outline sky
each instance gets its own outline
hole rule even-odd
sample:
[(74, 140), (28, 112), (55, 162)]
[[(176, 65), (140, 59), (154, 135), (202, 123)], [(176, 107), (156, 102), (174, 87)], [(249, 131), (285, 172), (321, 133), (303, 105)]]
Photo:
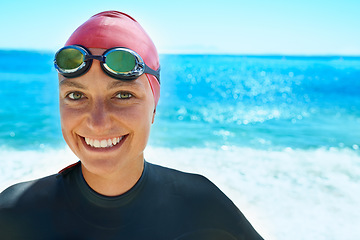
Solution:
[(153, 40), (160, 53), (241, 54), (270, 55), (325, 55), (360, 56), (360, 0), (220, 0), (184, 0), (178, 1), (150, 0), (101, 0), (73, 1), (67, 0), (58, 1), (38, 0), (28, 1), (13, 0), (0, 2), (0, 49), (9, 49), (46, 50), (55, 51), (62, 46), (73, 31), (91, 16), (101, 11), (108, 10), (116, 10), (124, 12), (135, 18), (146, 30)]

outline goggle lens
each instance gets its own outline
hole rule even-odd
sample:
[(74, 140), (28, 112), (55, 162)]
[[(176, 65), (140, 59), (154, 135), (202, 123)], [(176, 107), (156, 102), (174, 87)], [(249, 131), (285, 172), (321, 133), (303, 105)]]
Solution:
[(62, 50), (57, 54), (56, 59), (56, 63), (58, 66), (60, 68), (66, 71), (76, 70), (78, 68), (84, 63), (84, 56), (82, 52), (77, 49), (71, 48), (67, 48)]
[(125, 73), (130, 72), (135, 68), (136, 64), (135, 58), (131, 53), (124, 51), (111, 51), (113, 52), (109, 52), (106, 56), (105, 62), (108, 67), (109, 68), (113, 71), (117, 73)]

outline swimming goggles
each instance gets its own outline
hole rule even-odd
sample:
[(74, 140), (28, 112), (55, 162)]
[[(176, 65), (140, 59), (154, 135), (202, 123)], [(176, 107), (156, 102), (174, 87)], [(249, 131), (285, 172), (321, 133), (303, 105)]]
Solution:
[(101, 62), (100, 63), (101, 67), (105, 73), (114, 78), (122, 80), (133, 80), (145, 73), (147, 73), (155, 76), (160, 84), (160, 68), (156, 71), (147, 66), (139, 54), (130, 49), (122, 47), (116, 47), (108, 49), (101, 55), (92, 55), (90, 51), (86, 47), (79, 45), (70, 45), (62, 48), (55, 54), (54, 65), (57, 71), (62, 75), (68, 78), (73, 78), (78, 77), (86, 73), (91, 68), (93, 58)]

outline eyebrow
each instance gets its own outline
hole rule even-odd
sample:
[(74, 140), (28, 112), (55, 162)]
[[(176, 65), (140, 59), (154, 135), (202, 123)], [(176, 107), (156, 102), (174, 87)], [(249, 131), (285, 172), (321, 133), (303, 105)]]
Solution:
[(117, 81), (112, 81), (112, 82), (108, 84), (107, 89), (109, 90), (114, 88), (128, 86), (126, 87), (131, 87), (140, 88), (142, 86), (139, 82), (135, 80), (125, 81), (119, 80), (115, 80)]
[[(110, 90), (114, 88), (123, 87), (127, 87), (142, 88), (142, 84), (135, 80), (128, 81), (117, 80), (110, 82), (107, 87), (107, 90)], [(86, 85), (73, 81), (72, 81), (68, 79), (63, 79), (59, 84), (60, 87), (64, 86), (67, 87), (74, 87), (85, 90), (87, 89)]]
[(74, 87), (81, 89), (86, 89), (88, 88), (84, 85), (80, 83), (72, 81), (68, 79), (66, 79), (62, 80), (59, 84), (60, 88), (61, 86)]

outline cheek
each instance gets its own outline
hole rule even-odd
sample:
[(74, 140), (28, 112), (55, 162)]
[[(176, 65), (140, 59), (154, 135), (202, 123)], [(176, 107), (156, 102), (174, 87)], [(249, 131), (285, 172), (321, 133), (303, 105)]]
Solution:
[(71, 130), (72, 128), (70, 118), (67, 114), (67, 112), (60, 108), (60, 112), (61, 128), (62, 134), (65, 141), (70, 148), (70, 149), (74, 150), (72, 147), (73, 144), (71, 143), (73, 142), (71, 136)]
[(70, 111), (62, 104), (60, 104), (60, 115), (61, 123), (62, 127), (66, 127), (69, 123), (71, 121), (69, 121), (71, 117), (71, 111)]
[(71, 117), (69, 115), (68, 111), (63, 108), (60, 107), (60, 112), (61, 128), (63, 136), (65, 140), (68, 144), (68, 145), (70, 144), (69, 140), (71, 135), (70, 134), (72, 127), (72, 121), (70, 121)]
[(76, 127), (78, 120), (80, 116), (80, 111), (76, 110), (77, 109), (72, 109), (68, 107), (64, 104), (60, 104), (60, 114), (61, 126), (64, 137), (65, 137), (65, 134), (70, 134), (72, 130)]
[(70, 118), (69, 117), (66, 109), (63, 104), (60, 103), (60, 115), (61, 125), (63, 133), (64, 133), (64, 131), (66, 128), (67, 123), (66, 120)]
[(141, 103), (131, 107), (117, 114), (117, 117), (120, 123), (124, 124), (130, 131), (134, 133), (135, 140), (140, 144), (141, 141), (146, 143), (149, 135), (152, 122), (153, 114), (153, 110), (150, 105), (145, 102)]
[(145, 107), (141, 105), (137, 105), (127, 109), (123, 111), (118, 111), (117, 113), (117, 117), (120, 122), (126, 122), (129, 127), (133, 129), (147, 128), (151, 124), (152, 120), (152, 115), (150, 115), (148, 109)]

